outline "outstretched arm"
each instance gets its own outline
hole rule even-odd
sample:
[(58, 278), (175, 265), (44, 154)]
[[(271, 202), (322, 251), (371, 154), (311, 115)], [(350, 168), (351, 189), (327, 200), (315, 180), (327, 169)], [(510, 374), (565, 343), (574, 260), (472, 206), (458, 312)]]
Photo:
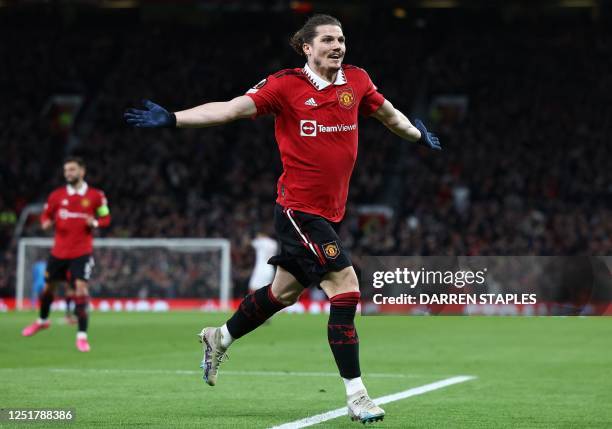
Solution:
[(176, 126), (183, 128), (205, 127), (223, 124), (229, 122), (239, 119), (251, 117), (257, 113), (256, 105), (251, 98), (247, 96), (240, 96), (226, 102), (214, 102), (208, 103), (186, 110), (176, 112)]
[(197, 128), (218, 125), (233, 121), (238, 119), (250, 117), (256, 114), (257, 110), (255, 104), (251, 98), (247, 96), (240, 96), (226, 102), (215, 102), (207, 103), (185, 110), (171, 113), (162, 107), (148, 100), (143, 101), (147, 110), (129, 109), (125, 112), (124, 117), (126, 122), (136, 127), (154, 128), (161, 127)]
[(433, 133), (428, 132), (424, 124), (418, 119), (415, 120), (414, 126), (403, 113), (398, 110), (386, 99), (381, 106), (372, 116), (380, 121), (391, 131), (403, 139), (413, 142), (421, 143), (435, 150), (442, 150), (438, 139)]

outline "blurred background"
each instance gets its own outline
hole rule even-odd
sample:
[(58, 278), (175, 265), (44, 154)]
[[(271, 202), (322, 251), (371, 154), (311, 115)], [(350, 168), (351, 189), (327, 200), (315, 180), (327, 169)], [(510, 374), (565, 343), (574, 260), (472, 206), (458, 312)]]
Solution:
[[(365, 68), (382, 94), (409, 117), (422, 117), (439, 136), (445, 151), (436, 153), (399, 140), (374, 119), (361, 119), (359, 158), (351, 183), (348, 210), (340, 233), (357, 266), (366, 255), (612, 255), (612, 143), (612, 5), (605, 0), (477, 1), (461, 0), (367, 1), (254, 1), (160, 0), (0, 1), (0, 298), (15, 295), (16, 245), (20, 237), (43, 236), (37, 218), (40, 205), (54, 188), (63, 185), (62, 160), (69, 153), (85, 157), (88, 183), (107, 192), (113, 219), (111, 227), (100, 232), (103, 237), (222, 237), (231, 240), (233, 294), (237, 297), (245, 293), (255, 258), (250, 242), (257, 232), (270, 230), (275, 196), (275, 182), (282, 170), (275, 143), (272, 117), (201, 130), (134, 130), (123, 124), (122, 112), (147, 97), (173, 111), (238, 96), (268, 75), (282, 68), (302, 67), (304, 62), (288, 45), (288, 39), (312, 13), (330, 13), (342, 20), (348, 48), (345, 62)], [(168, 265), (139, 262), (144, 280), (126, 277), (116, 253), (100, 252), (92, 290), (100, 296), (157, 297), (200, 296), (219, 286), (206, 284), (209, 267), (187, 258)]]

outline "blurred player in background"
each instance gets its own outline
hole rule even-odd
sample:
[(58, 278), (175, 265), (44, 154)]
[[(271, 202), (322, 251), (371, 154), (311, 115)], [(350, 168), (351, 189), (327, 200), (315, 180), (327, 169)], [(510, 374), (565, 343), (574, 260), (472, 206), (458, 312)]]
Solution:
[(39, 260), (33, 264), (32, 271), (32, 289), (30, 298), (32, 303), (36, 303), (44, 288), (45, 284), (45, 276), (47, 263), (43, 260)]
[(105, 195), (101, 190), (89, 187), (85, 180), (85, 163), (80, 157), (69, 157), (64, 161), (63, 168), (66, 185), (55, 190), (49, 196), (41, 217), (42, 229), (47, 230), (55, 226), (54, 244), (49, 257), (45, 277), (45, 284), (39, 303), (40, 311), (38, 320), (23, 329), (22, 336), (31, 336), (50, 326), (49, 314), (57, 283), (68, 281), (74, 283), (74, 300), (78, 326), (76, 341), (76, 348), (82, 352), (91, 351), (87, 336), (88, 320), (88, 313), (87, 309), (89, 300), (88, 284), (94, 264), (93, 255), (93, 231), (98, 228), (107, 227), (110, 223), (110, 213)]
[(283, 165), (283, 173), (278, 181), (275, 214), (275, 229), (281, 243), (280, 255), (270, 259), (269, 263), (278, 266), (273, 283), (246, 296), (233, 316), (220, 328), (204, 328), (200, 334), (204, 347), (204, 378), (209, 385), (216, 384), (219, 365), (232, 342), (257, 328), (278, 311), (296, 302), (305, 287), (319, 286), (330, 299), (330, 313), (328, 325), (328, 341), (346, 389), (349, 416), (364, 423), (383, 419), (384, 411), (371, 400), (361, 378), (359, 359), (359, 340), (353, 323), (360, 295), (358, 280), (350, 258), (336, 231), (344, 215), (350, 178), (357, 155), (358, 131), (358, 115), (376, 118), (399, 137), (437, 150), (441, 149), (439, 141), (418, 119), (414, 125), (379, 93), (366, 72), (361, 68), (342, 64), (346, 50), (345, 39), (340, 21), (328, 15), (315, 15), (292, 37), (291, 46), (308, 60), (303, 68), (281, 70), (258, 83), (245, 94), (229, 101), (208, 103), (186, 110), (173, 113), (150, 101), (145, 101), (146, 110), (130, 109), (124, 115), (126, 121), (136, 127), (207, 127), (268, 114), (275, 115), (275, 133)]
[(250, 242), (255, 252), (255, 264), (249, 282), (249, 290), (252, 294), (258, 289), (264, 286), (271, 284), (275, 274), (275, 270), (273, 265), (268, 264), (268, 260), (277, 254), (278, 247), (278, 243), (264, 232), (258, 232), (255, 238)]

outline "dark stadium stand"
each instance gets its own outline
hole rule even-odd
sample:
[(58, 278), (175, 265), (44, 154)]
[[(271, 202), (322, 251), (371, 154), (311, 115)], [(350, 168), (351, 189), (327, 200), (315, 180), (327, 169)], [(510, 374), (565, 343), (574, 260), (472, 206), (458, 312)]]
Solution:
[[(509, 23), (466, 19), (448, 26), (432, 17), (416, 24), (379, 13), (365, 32), (359, 19), (344, 19), (348, 48), (347, 63), (365, 67), (382, 93), (405, 113), (426, 112), (445, 149), (439, 154), (400, 141), (372, 118), (360, 123), (360, 152), (341, 236), (351, 248), (357, 265), (361, 255), (539, 255), (612, 254), (612, 147), (607, 140), (612, 133), (612, 55), (612, 28), (577, 17), (552, 18), (545, 26), (528, 20)], [(7, 102), (0, 103), (0, 297), (14, 294), (15, 243), (13, 236), (15, 218), (27, 203), (42, 202), (49, 192), (62, 183), (61, 160), (67, 151), (77, 152), (88, 162), (88, 181), (107, 192), (113, 217), (112, 227), (102, 233), (109, 237), (229, 237), (233, 243), (233, 274), (237, 292), (245, 289), (252, 263), (249, 237), (272, 219), (275, 183), (281, 169), (273, 134), (273, 119), (267, 118), (203, 130), (133, 130), (122, 123), (122, 112), (145, 97), (173, 110), (240, 95), (265, 76), (281, 68), (303, 66), (286, 41), (303, 17), (290, 14), (233, 14), (202, 25), (151, 23), (131, 16), (86, 18), (72, 22), (38, 23), (37, 31), (29, 33), (22, 28), (33, 18), (0, 19), (0, 38), (24, 34), (0, 45), (0, 91)], [(51, 94), (81, 94), (85, 99), (70, 138), (56, 127), (44, 108)], [(468, 100), (464, 119), (443, 120), (429, 103), (440, 95), (461, 95)], [(393, 209), (394, 215), (385, 221), (365, 220), (359, 209), (364, 204), (380, 204)], [(139, 290), (129, 284), (116, 284), (123, 295), (137, 295)], [(26, 235), (42, 235), (35, 222), (30, 222)]]

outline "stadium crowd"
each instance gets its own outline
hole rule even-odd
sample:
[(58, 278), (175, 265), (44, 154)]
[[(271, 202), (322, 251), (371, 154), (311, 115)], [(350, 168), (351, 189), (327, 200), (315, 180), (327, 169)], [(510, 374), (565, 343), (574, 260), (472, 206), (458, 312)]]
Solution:
[[(612, 254), (612, 191), (611, 146), (604, 140), (612, 131), (612, 116), (606, 113), (612, 97), (611, 57), (612, 35), (609, 30), (581, 22), (546, 27), (524, 23), (519, 34), (501, 25), (437, 26), (435, 19), (413, 26), (386, 18), (385, 29), (374, 38), (347, 20), (348, 63), (363, 66), (384, 95), (405, 113), (424, 109), (433, 128), (440, 136), (444, 151), (438, 154), (400, 141), (372, 118), (360, 122), (360, 151), (341, 235), (358, 266), (362, 255), (535, 255)], [(69, 138), (54, 131), (44, 115), (38, 115), (50, 94), (77, 91), (86, 101), (73, 132), (79, 142), (71, 149), (86, 159), (89, 183), (106, 191), (113, 216), (112, 226), (101, 234), (110, 237), (228, 237), (232, 242), (233, 279), (237, 295), (245, 291), (253, 261), (250, 239), (256, 231), (270, 228), (280, 163), (274, 140), (272, 117), (203, 130), (134, 130), (122, 124), (122, 110), (146, 97), (172, 110), (239, 95), (269, 74), (286, 67), (301, 67), (303, 61), (292, 52), (286, 41), (302, 18), (293, 18), (275, 25), (239, 15), (232, 20), (241, 32), (223, 32), (223, 20), (204, 26), (124, 25), (112, 32), (82, 22), (84, 34), (49, 25), (50, 38), (26, 37), (15, 43), (0, 45), (0, 57), (8, 59), (8, 67), (0, 69), (0, 90), (16, 103), (0, 104), (2, 156), (0, 160), (0, 297), (14, 294), (15, 243), (13, 237), (14, 219), (27, 203), (41, 202), (54, 187), (62, 185), (61, 162)], [(119, 296), (199, 296), (210, 286), (206, 270), (175, 270), (156, 283), (156, 264), (147, 265), (123, 281), (104, 282), (117, 259), (110, 256), (98, 261), (94, 293)], [(460, 95), (468, 99), (463, 117), (447, 120), (429, 104), (437, 95)], [(367, 218), (360, 209), (365, 203), (391, 207), (392, 216)], [(35, 222), (30, 222), (25, 234), (42, 235)], [(10, 32), (14, 22), (0, 32)]]

